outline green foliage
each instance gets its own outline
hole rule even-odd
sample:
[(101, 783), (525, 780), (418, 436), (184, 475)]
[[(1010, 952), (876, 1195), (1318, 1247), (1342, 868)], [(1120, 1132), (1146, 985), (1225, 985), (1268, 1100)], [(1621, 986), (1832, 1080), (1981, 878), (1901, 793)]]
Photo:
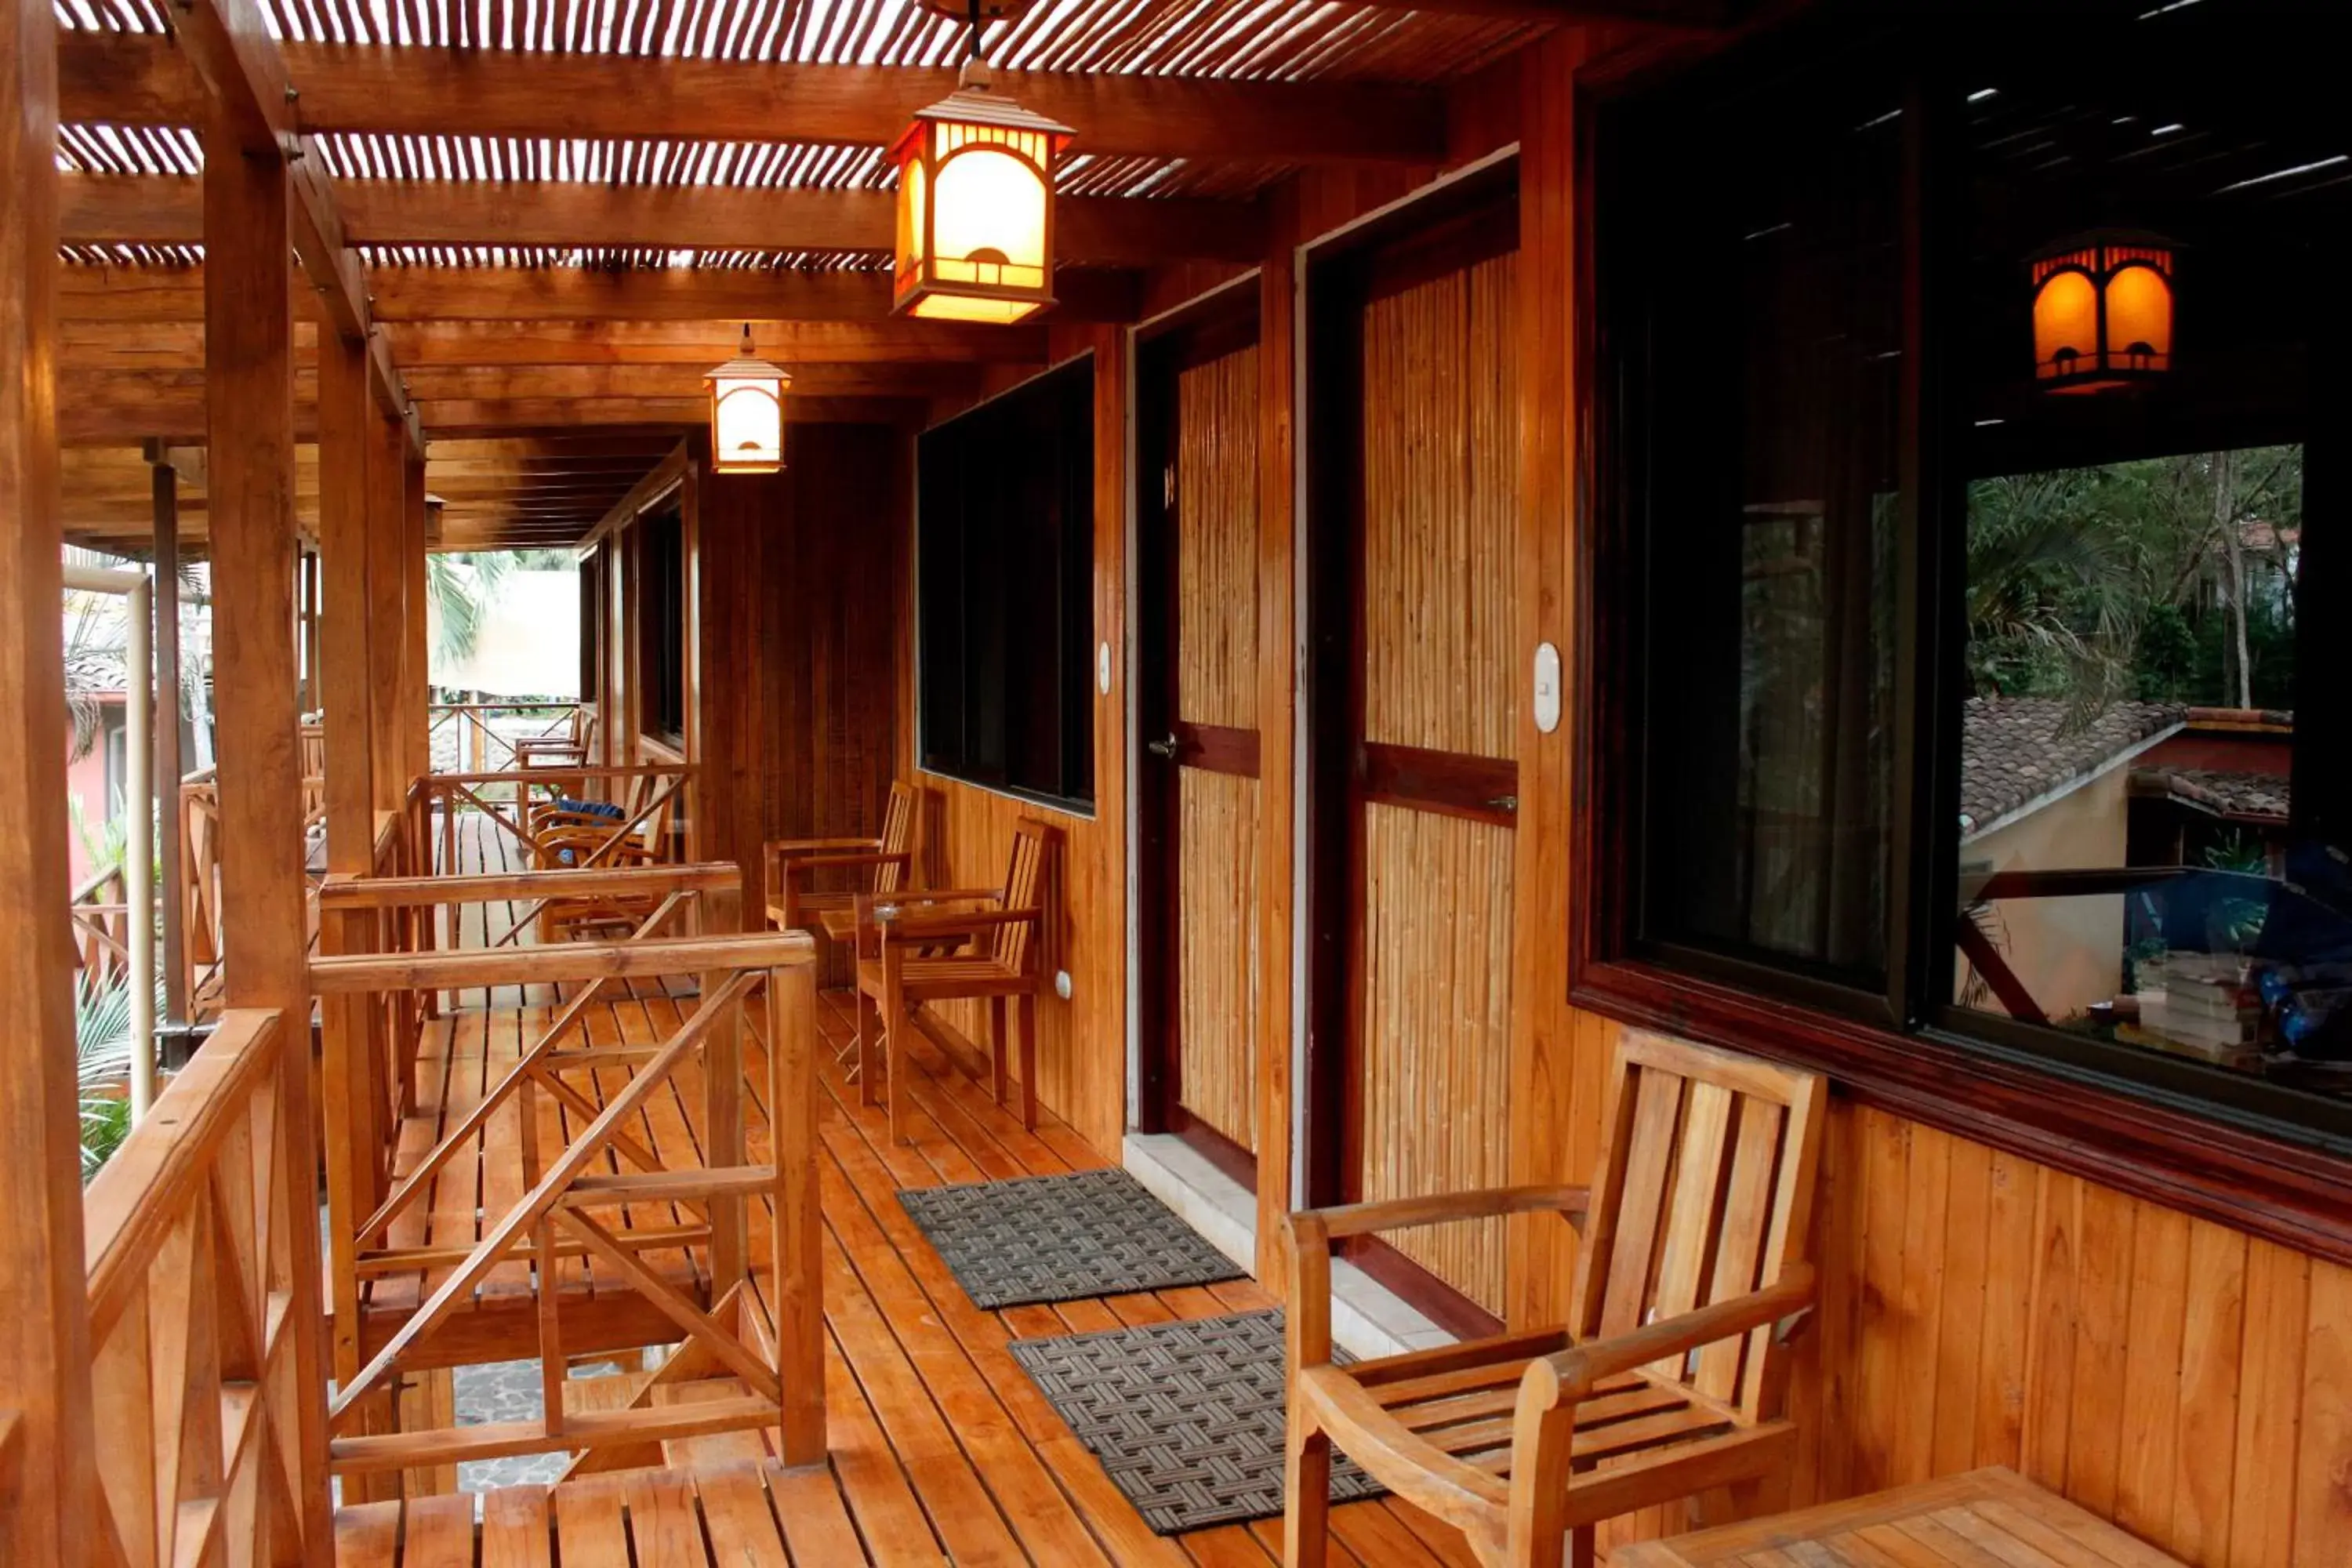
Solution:
[[(2246, 582), (2244, 614), (2254, 702), (2263, 707), (2291, 705), (2294, 536), (2302, 523), (2302, 448), (2288, 447), (2130, 461), (2093, 468), (1993, 478), (1970, 486), (1968, 558), (1969, 673), (1978, 694), (2063, 698), (2088, 712), (2126, 698), (2189, 703), (2235, 704), (2235, 626), (2228, 590), (2228, 541), (2236, 533)], [(2216, 489), (2227, 479), (2227, 506)]]
[(457, 664), (470, 657), (478, 643), (482, 626), (514, 563), (511, 552), (486, 552), (468, 553), (436, 553), (427, 555), (427, 585), (436, 630), (435, 662)]
[(101, 983), (86, 972), (76, 977), (76, 1029), (83, 1177), (86, 1183), (113, 1153), (129, 1131), (129, 1108), (126, 1090), (132, 1049), (130, 986), (123, 978)]

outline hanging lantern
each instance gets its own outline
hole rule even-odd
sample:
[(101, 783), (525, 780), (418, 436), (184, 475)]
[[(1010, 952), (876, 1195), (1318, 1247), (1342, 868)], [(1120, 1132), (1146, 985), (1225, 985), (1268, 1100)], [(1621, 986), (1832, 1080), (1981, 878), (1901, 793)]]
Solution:
[(791, 377), (778, 366), (755, 355), (750, 326), (746, 323), (737, 357), (714, 368), (704, 377), (711, 394), (711, 439), (714, 470), (720, 474), (772, 473), (782, 467), (782, 398)]
[(2166, 374), (2172, 364), (2174, 253), (2171, 243), (2151, 236), (2104, 233), (2064, 243), (2031, 261), (2036, 384), (2055, 392), (2093, 392), (2110, 389)]
[[(929, 319), (1013, 324), (1053, 304), (1053, 165), (1075, 132), (992, 92), (978, 51), (982, 13), (976, 0), (967, 11), (972, 30), (971, 51), (955, 94), (918, 112), (891, 152), (898, 172), (893, 311)], [(1000, 5), (990, 15), (1008, 14)]]

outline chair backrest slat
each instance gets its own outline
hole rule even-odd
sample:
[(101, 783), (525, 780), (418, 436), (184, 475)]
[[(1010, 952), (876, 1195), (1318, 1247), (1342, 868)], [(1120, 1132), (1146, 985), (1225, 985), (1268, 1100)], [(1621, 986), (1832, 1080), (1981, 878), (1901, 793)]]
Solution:
[[(1610, 1337), (1712, 1303), (1735, 1299), (1777, 1280), (1785, 1266), (1804, 1258), (1826, 1090), (1819, 1077), (1629, 1029), (1621, 1046), (1608, 1138), (1592, 1187), (1594, 1211), (1575, 1292), (1570, 1329), (1580, 1338)], [(1766, 1331), (1646, 1369), (1758, 1417), (1780, 1396), (1780, 1351)]]
[[(1023, 817), (1016, 823), (1003, 890), (1004, 910), (1038, 909), (1044, 911), (1039, 925), (1053, 915), (1045, 906), (1052, 848), (1058, 831), (1037, 818)], [(1009, 923), (997, 928), (992, 952), (997, 963), (1024, 974), (1035, 955), (1037, 931), (1027, 923)]]
[[(894, 781), (890, 787), (879, 838), (880, 851), (887, 855), (910, 855), (918, 813), (918, 789), (902, 781)], [(873, 891), (878, 895), (900, 891), (907, 885), (907, 866), (903, 863), (884, 863), (874, 868)]]

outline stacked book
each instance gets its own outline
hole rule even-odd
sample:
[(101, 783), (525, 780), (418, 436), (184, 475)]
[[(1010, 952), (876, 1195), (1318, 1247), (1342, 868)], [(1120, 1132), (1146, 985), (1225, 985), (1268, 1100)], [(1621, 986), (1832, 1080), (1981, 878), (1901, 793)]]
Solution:
[(2159, 983), (2139, 995), (2140, 1031), (2186, 1054), (2230, 1066), (2250, 1066), (2258, 1058), (2264, 1007), (2257, 987), (2244, 972), (2242, 961), (2232, 956), (2175, 951), (2167, 954), (2161, 967), (2149, 965), (2145, 977)]

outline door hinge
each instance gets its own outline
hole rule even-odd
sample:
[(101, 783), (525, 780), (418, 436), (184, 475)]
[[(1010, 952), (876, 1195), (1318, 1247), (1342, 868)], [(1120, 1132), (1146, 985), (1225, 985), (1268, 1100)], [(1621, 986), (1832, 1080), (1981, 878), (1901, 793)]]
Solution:
[(1163, 472), (1163, 507), (1173, 510), (1176, 500), (1177, 469), (1173, 463), (1165, 466)]

